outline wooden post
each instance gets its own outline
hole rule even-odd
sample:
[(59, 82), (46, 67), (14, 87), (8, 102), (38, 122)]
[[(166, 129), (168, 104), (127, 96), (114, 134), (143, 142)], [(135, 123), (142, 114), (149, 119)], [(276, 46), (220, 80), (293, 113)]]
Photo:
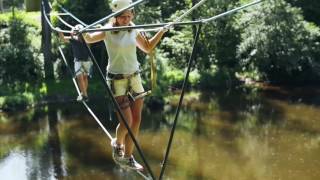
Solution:
[[(44, 16), (47, 15), (43, 13), (43, 8), (45, 9), (47, 14), (50, 13), (51, 10), (49, 6), (48, 0), (43, 0), (43, 6), (41, 6), (41, 14), (42, 32), (42, 42), (41, 47), (42, 45), (42, 50), (44, 57), (44, 64), (45, 76), (45, 80), (49, 80), (54, 79), (54, 75), (53, 64), (51, 48), (52, 48), (51, 35), (51, 29), (47, 22), (46, 21)], [(48, 16), (49, 21), (50, 20), (50, 16)]]

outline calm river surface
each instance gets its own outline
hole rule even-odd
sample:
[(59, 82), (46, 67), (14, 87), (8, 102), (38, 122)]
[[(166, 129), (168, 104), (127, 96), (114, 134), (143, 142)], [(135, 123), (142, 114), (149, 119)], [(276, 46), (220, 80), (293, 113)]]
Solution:
[[(320, 180), (320, 88), (290, 88), (268, 87), (263, 91), (258, 92), (241, 88), (229, 91), (202, 93), (195, 92), (187, 94), (180, 115), (164, 177), (169, 180), (296, 180)], [(95, 121), (80, 103), (62, 103), (37, 108), (24, 112), (0, 113), (0, 180), (53, 180), (57, 179), (76, 180), (100, 180), (143, 179), (140, 175), (134, 172), (124, 170), (116, 166), (112, 159), (109, 139)], [(165, 152), (174, 118), (177, 101), (174, 97), (170, 103), (165, 106), (164, 110), (151, 110), (146, 107), (143, 113), (143, 123), (138, 141), (155, 176), (159, 176), (161, 165)], [(107, 102), (102, 99), (89, 102), (90, 106), (107, 129), (114, 135), (114, 131), (117, 121), (110, 115), (112, 110), (107, 108)], [(138, 152), (135, 157), (141, 162)]]

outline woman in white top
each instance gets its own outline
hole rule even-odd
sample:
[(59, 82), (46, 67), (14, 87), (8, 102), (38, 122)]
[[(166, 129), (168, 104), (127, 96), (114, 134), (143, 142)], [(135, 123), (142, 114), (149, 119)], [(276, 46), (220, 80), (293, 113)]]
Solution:
[[(150, 53), (159, 42), (166, 31), (165, 28), (155, 34), (151, 39), (147, 39), (136, 30), (114, 31), (88, 33), (83, 35), (87, 43), (93, 43), (104, 40), (108, 54), (107, 76), (108, 84), (114, 94), (115, 98), (119, 105), (135, 137), (137, 137), (139, 130), (141, 119), (141, 114), (143, 106), (143, 99), (136, 99), (131, 105), (127, 93), (138, 94), (144, 92), (139, 71), (139, 63), (137, 60), (136, 47), (146, 53)], [(142, 170), (144, 167), (135, 161), (132, 155), (134, 147), (134, 144), (124, 125), (121, 120), (116, 130), (116, 138), (111, 141), (111, 143), (113, 150), (113, 158), (116, 163), (129, 168), (138, 170)], [(134, 14), (133, 9), (125, 11), (111, 20), (105, 27), (128, 26), (133, 24), (132, 21)], [(129, 6), (132, 2), (131, 0), (113, 0), (111, 4), (112, 10), (115, 12), (121, 9)], [(121, 117), (117, 114), (119, 119)]]

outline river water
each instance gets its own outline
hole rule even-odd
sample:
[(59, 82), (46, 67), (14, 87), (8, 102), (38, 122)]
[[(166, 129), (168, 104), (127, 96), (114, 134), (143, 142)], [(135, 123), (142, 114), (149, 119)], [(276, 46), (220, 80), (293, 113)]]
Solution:
[[(320, 179), (320, 88), (314, 88), (266, 87), (263, 91), (241, 88), (228, 91), (216, 91), (204, 93), (193, 92), (186, 95), (179, 117), (168, 162), (165, 171), (163, 179), (194, 180), (314, 180)], [(0, 180), (51, 180), (60, 179), (91, 180), (144, 179), (138, 173), (122, 169), (113, 162), (111, 155), (110, 141), (98, 124), (80, 103), (61, 103), (52, 105), (38, 107), (24, 112), (1, 113), (0, 122)], [(168, 102), (163, 110), (155, 110), (144, 108), (142, 125), (138, 142), (155, 176), (159, 176), (161, 165), (166, 149), (175, 114), (178, 97), (174, 97)], [(90, 106), (105, 127), (114, 135), (114, 130), (117, 122), (107, 101), (100, 99), (89, 101)], [(135, 158), (142, 162), (136, 151)]]

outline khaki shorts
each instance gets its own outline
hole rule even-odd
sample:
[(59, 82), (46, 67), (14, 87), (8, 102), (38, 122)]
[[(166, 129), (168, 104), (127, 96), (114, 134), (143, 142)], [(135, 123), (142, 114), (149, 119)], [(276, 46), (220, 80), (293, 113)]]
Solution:
[(140, 93), (144, 92), (144, 89), (142, 85), (142, 81), (139, 73), (128, 78), (120, 79), (116, 79), (112, 80), (108, 79), (107, 82), (108, 85), (111, 89), (114, 94), (115, 97), (120, 96), (127, 95), (128, 92), (133, 93)]
[(75, 72), (76, 76), (80, 75), (81, 74), (85, 74), (89, 76), (90, 76), (90, 70), (92, 66), (92, 62), (90, 61), (75, 61), (74, 64)]

